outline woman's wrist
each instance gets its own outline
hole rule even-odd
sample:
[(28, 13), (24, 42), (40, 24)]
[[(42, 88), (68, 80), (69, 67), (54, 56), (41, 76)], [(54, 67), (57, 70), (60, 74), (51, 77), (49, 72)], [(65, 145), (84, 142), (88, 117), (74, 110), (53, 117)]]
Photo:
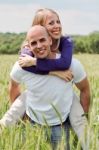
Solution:
[(37, 59), (35, 58), (33, 58), (32, 63), (33, 66), (36, 66), (37, 64)]

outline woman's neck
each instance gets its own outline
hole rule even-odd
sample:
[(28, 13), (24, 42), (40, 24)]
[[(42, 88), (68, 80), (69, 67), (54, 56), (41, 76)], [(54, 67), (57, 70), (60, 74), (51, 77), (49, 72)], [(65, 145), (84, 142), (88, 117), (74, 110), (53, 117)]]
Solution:
[(51, 50), (48, 56), (48, 59), (56, 59), (56, 52), (51, 52)]
[(61, 39), (52, 39), (52, 43), (51, 50), (53, 52), (57, 52), (58, 48), (59, 48), (60, 40)]

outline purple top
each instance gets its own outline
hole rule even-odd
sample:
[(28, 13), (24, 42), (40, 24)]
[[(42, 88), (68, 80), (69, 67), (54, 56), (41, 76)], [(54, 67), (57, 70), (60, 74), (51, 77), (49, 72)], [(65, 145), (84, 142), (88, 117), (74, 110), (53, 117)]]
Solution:
[[(33, 73), (40, 74), (48, 74), (50, 70), (51, 71), (60, 70), (64, 70), (69, 69), (71, 63), (73, 50), (73, 43), (70, 37), (68, 37), (62, 36), (60, 39), (59, 52), (60, 50), (61, 56), (61, 57), (57, 59), (37, 59), (37, 64), (36, 66), (24, 67), (22, 68), (25, 70)], [(28, 49), (24, 49), (21, 51), (21, 55), (24, 54), (29, 54), (27, 55), (33, 56), (32, 51), (31, 53)]]

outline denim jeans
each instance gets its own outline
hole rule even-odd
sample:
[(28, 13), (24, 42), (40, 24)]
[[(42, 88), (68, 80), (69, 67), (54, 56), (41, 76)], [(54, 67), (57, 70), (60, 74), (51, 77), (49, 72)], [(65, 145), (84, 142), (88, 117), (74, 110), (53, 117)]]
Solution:
[[(67, 119), (62, 125), (58, 125), (52, 126), (50, 128), (50, 138), (49, 135), (48, 131), (49, 133), (49, 128), (45, 127), (45, 131), (46, 135), (48, 141), (50, 141), (52, 148), (52, 150), (57, 150), (58, 144), (60, 144), (62, 140), (62, 136), (66, 136), (65, 137), (65, 143), (64, 150), (70, 150), (69, 139), (70, 135), (69, 131), (70, 127), (69, 119), (67, 117)], [(33, 126), (35, 123), (33, 120), (29, 119)], [(63, 134), (64, 131), (64, 135)]]
[[(61, 143), (62, 139), (62, 136), (66, 136), (65, 137), (65, 143), (64, 150), (70, 150), (69, 141), (69, 135), (70, 137), (69, 132), (69, 128), (70, 128), (68, 120), (66, 120), (61, 127), (61, 125), (52, 126), (51, 129), (51, 137), (52, 149), (55, 150), (56, 150), (59, 143)], [(63, 134), (64, 131), (64, 135)]]

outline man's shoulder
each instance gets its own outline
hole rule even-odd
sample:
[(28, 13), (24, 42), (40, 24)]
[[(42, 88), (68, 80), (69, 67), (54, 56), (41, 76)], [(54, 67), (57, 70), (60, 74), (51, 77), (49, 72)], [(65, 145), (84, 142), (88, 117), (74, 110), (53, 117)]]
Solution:
[(72, 60), (70, 68), (75, 76), (76, 75), (77, 75), (81, 73), (81, 72), (85, 72), (84, 66), (82, 64), (77, 58), (72, 58)]
[(17, 82), (20, 82), (24, 74), (25, 74), (24, 71), (20, 66), (18, 62), (14, 62), (16, 63), (14, 64), (10, 73), (10, 75), (11, 79), (12, 79)]
[(12, 68), (11, 72), (17, 70), (15, 71), (23, 70), (20, 66), (18, 62), (19, 61), (16, 61)]
[(81, 60), (79, 60), (76, 58), (72, 58), (71, 67), (73, 67), (77, 66), (82, 65), (80, 61)]
[(81, 81), (86, 77), (86, 73), (84, 68), (82, 64), (78, 59), (74, 58), (73, 57), (70, 69), (72, 70), (74, 78), (74, 82), (77, 83)]

